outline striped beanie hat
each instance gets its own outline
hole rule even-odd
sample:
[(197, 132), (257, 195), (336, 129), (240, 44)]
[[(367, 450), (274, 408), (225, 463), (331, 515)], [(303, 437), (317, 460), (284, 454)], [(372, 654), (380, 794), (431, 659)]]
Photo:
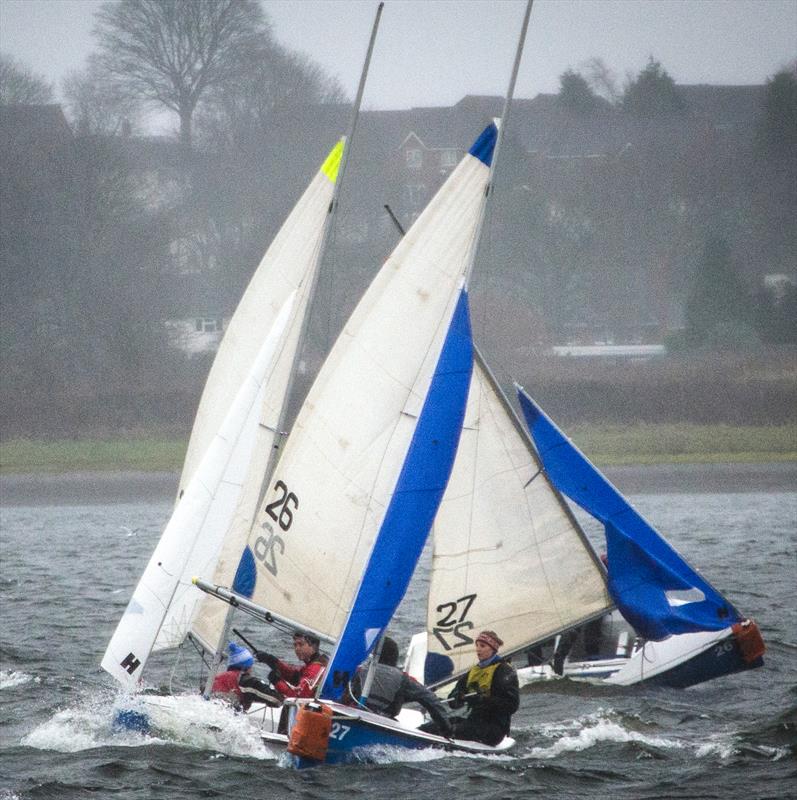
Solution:
[(254, 658), (250, 650), (231, 641), (228, 645), (229, 655), (227, 664), (229, 669), (236, 669), (243, 670), (251, 667), (254, 663)]
[(503, 642), (494, 631), (488, 630), (483, 630), (476, 638), (475, 642), (483, 642), (497, 652), (503, 644)]

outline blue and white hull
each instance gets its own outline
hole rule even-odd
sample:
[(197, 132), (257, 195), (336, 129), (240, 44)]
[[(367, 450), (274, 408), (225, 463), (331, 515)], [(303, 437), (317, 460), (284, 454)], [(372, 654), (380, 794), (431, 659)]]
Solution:
[(689, 633), (672, 636), (660, 642), (648, 641), (634, 647), (630, 655), (586, 659), (569, 658), (564, 661), (562, 674), (558, 675), (549, 664), (518, 668), (518, 677), (521, 686), (546, 679), (562, 677), (577, 680), (595, 681), (620, 686), (628, 686), (642, 683), (679, 688), (685, 688), (726, 675), (762, 666), (763, 658), (759, 657), (750, 661), (746, 659), (731, 627), (718, 631)]
[[(299, 756), (292, 756), (296, 768), (303, 768), (327, 764), (340, 764), (373, 761), (387, 750), (406, 749), (418, 750), (430, 748), (482, 755), (489, 755), (505, 752), (514, 746), (515, 740), (507, 736), (496, 747), (472, 741), (450, 739), (418, 730), (417, 726), (423, 721), (423, 714), (404, 709), (397, 720), (360, 709), (333, 702), (321, 701), (332, 710), (332, 724), (326, 756), (323, 762)], [(288, 700), (286, 705), (296, 702)]]

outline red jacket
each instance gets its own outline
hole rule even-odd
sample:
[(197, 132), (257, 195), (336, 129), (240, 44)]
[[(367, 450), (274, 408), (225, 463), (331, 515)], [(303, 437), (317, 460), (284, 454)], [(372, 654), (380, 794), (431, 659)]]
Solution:
[(277, 670), (280, 678), (273, 685), (283, 696), (308, 698), (313, 697), (326, 665), (324, 657), (317, 655), (310, 663), (299, 665), (293, 665), (278, 659)]
[(225, 698), (233, 702), (235, 706), (239, 706), (245, 710), (249, 709), (253, 702), (264, 703), (274, 706), (278, 704), (281, 698), (277, 697), (268, 684), (259, 679), (249, 672), (238, 670), (228, 670), (214, 677), (211, 693)]
[(235, 695), (239, 703), (243, 703), (243, 696), (239, 684), (241, 674), (241, 670), (228, 670), (224, 672), (217, 674), (214, 679), (211, 692), (214, 694)]

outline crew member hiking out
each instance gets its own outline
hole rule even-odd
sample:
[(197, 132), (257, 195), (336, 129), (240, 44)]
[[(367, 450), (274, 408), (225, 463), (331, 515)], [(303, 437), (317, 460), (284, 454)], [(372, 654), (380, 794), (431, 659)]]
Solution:
[(255, 651), (255, 657), (259, 662), (266, 663), (271, 669), (269, 680), (283, 697), (297, 697), (308, 698), (312, 697), (328, 661), (327, 657), (319, 652), (320, 640), (311, 634), (297, 629), (293, 635), (293, 644), (296, 655), (302, 663), (298, 665), (288, 663), (265, 651)]
[[(453, 738), (481, 742), (493, 746), (499, 744), (503, 738), (509, 734), (511, 717), (519, 708), (519, 686), (516, 672), (508, 662), (497, 654), (503, 642), (494, 631), (484, 630), (477, 636), (475, 643), (478, 662), (466, 674), (460, 677), (449, 695), (451, 707), (455, 709), (467, 705), (469, 712), (465, 718), (451, 718)], [(440, 733), (432, 723), (426, 723), (420, 729), (434, 733)]]
[(229, 654), (226, 671), (216, 675), (212, 684), (211, 697), (221, 698), (226, 700), (238, 709), (248, 710), (255, 701), (274, 706), (280, 705), (281, 699), (269, 685), (255, 676), (251, 672), (254, 662), (254, 657), (250, 650), (231, 641), (228, 645)]

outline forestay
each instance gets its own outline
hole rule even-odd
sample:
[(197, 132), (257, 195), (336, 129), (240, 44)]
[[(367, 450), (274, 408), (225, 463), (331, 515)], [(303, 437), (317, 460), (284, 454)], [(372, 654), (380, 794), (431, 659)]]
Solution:
[(741, 620), (739, 612), (684, 560), (647, 522), (522, 389), (517, 388), (521, 407), (549, 478), (567, 496), (604, 524), (606, 533), (610, 591), (624, 617), (646, 639), (660, 640), (672, 634), (721, 630)]
[(180, 645), (196, 618), (201, 601), (207, 611), (195, 622), (199, 637), (211, 651), (216, 647), (226, 607), (216, 610), (190, 582), (194, 574), (211, 574), (232, 580), (258, 500), (266, 460), (273, 444), (276, 425), (308, 300), (343, 149), (342, 139), (332, 151), (280, 230), (255, 273), (227, 329), (201, 399), (184, 466), (177, 505), (103, 658), (102, 666), (123, 684), (132, 686), (139, 680), (150, 651)]
[(256, 566), (256, 583), (251, 599), (272, 611), (335, 638), (340, 635), (395, 490), (456, 309), (466, 313), (461, 289), (483, 203), (496, 127), (492, 124), (447, 180), (379, 272), (346, 325), (319, 374), (294, 425), (253, 530), (243, 561)]
[(454, 661), (454, 675), (470, 667), (476, 658), (474, 640), (480, 629), (496, 630), (504, 642), (504, 653), (518, 651), (605, 612), (613, 604), (606, 590), (603, 570), (567, 506), (542, 471), (529, 438), (481, 358), (477, 356), (470, 388), (465, 421), (453, 472), (434, 524), (432, 569), (428, 599), (427, 652), (448, 656)]

